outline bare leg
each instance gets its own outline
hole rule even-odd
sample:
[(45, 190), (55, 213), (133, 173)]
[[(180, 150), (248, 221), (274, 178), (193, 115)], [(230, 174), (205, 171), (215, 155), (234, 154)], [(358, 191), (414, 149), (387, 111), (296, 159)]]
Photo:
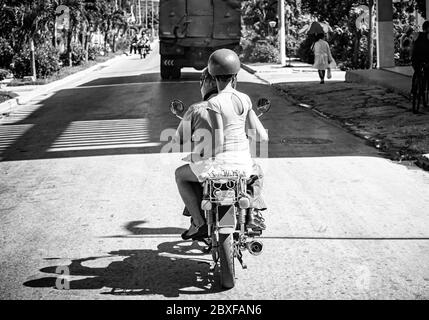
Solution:
[(318, 72), (321, 82), (319, 83), (324, 83), (325, 74), (325, 70), (318, 70)]
[(196, 193), (193, 183), (198, 182), (197, 178), (191, 170), (189, 165), (185, 165), (176, 169), (176, 181), (180, 195), (185, 205), (188, 209), (193, 219), (194, 223), (197, 227), (204, 225), (205, 221), (201, 214), (200, 209), (200, 199), (199, 194)]
[(203, 188), (201, 184), (199, 182), (197, 183), (193, 182), (192, 185), (194, 192), (196, 195), (198, 200), (200, 211), (201, 213), (201, 210), (200, 205), (203, 198)]

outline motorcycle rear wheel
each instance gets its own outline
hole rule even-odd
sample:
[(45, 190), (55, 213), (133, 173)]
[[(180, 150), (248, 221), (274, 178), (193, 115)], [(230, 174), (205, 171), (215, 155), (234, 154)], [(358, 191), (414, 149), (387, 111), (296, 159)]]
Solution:
[(234, 254), (234, 244), (233, 233), (229, 234), (219, 234), (219, 254), (220, 276), (221, 284), (223, 288), (230, 289), (235, 286), (235, 277)]

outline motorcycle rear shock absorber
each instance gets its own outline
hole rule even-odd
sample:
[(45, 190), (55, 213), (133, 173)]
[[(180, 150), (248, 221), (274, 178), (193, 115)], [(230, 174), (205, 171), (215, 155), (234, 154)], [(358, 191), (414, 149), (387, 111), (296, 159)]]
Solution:
[(239, 212), (238, 217), (238, 221), (240, 228), (240, 230), (243, 234), (245, 231), (246, 217), (247, 213), (245, 212), (248, 210), (244, 209), (240, 209)]

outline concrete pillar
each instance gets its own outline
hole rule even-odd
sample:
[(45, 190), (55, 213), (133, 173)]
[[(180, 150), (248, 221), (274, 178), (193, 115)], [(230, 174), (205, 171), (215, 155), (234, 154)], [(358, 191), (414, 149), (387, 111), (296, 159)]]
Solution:
[(377, 0), (377, 68), (386, 68), (395, 66), (394, 61), (394, 44), (393, 21), (393, 7), (392, 0)]
[(279, 26), (279, 35), (280, 59), (280, 63), (283, 67), (286, 63), (286, 47), (285, 26), (285, 4), (284, 0), (280, 0), (278, 3)]
[(426, 0), (426, 20), (429, 20), (429, 0)]

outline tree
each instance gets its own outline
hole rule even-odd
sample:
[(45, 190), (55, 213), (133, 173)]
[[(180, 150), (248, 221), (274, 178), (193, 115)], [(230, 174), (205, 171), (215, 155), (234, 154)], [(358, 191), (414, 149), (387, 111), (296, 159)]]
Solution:
[(367, 37), (368, 41), (368, 69), (372, 69), (373, 66), (374, 50), (374, 0), (368, 0), (368, 6), (362, 5), (355, 7), (354, 10), (360, 14), (356, 20), (356, 28), (361, 32), (366, 32)]
[(416, 0), (416, 7), (419, 12), (423, 17), (424, 18), (428, 19), (429, 17), (426, 16), (426, 0)]
[[(366, 67), (371, 68), (373, 64), (374, 50), (374, 21), (373, 17), (375, 10), (374, 0), (332, 0), (328, 1), (320, 0), (302, 0), (302, 7), (304, 11), (322, 20), (328, 21), (331, 25), (351, 32), (353, 39), (353, 63), (356, 67), (358, 54), (355, 50), (364, 46), (360, 45), (361, 39), (367, 39), (366, 53), (367, 51)], [(425, 0), (403, 1), (398, 0), (393, 2), (394, 12), (394, 27), (397, 33), (402, 32), (404, 28), (413, 23), (411, 18), (414, 14), (416, 9), (425, 17)], [(356, 11), (355, 9), (361, 7), (362, 5), (366, 6), (366, 13), (359, 12), (357, 19), (366, 20), (363, 24), (354, 26), (349, 23), (355, 19)], [(361, 19), (364, 14), (365, 19)], [(402, 26), (398, 29), (398, 25)]]
[(10, 3), (9, 4), (5, 3), (5, 7), (14, 8), (17, 19), (16, 31), (14, 30), (23, 41), (29, 43), (31, 54), (31, 65), (32, 75), (35, 79), (37, 75), (35, 56), (35, 36), (45, 29), (52, 18), (51, 12), (54, 4), (50, 1), (44, 0), (25, 0), (23, 1), (5, 1)]
[(327, 21), (332, 26), (338, 25), (342, 25), (348, 20), (350, 11), (352, 10), (353, 6), (364, 4), (366, 4), (365, 0), (360, 1), (358, 0), (332, 0), (328, 1), (324, 0), (302, 0), (302, 10), (312, 15), (317, 18), (321, 21)]
[(373, 68), (374, 52), (374, 25), (373, 21), (374, 15), (374, 0), (368, 0), (369, 16), (369, 27), (368, 34), (369, 32), (368, 40), (369, 44), (368, 45), (368, 68), (371, 69)]
[[(69, 27), (65, 35), (67, 47), (66, 52), (68, 65), (72, 65), (72, 55), (75, 42), (81, 43), (85, 56), (85, 60), (88, 60), (89, 45), (92, 32), (99, 31), (104, 35), (106, 47), (109, 39), (113, 39), (113, 46), (115, 50), (117, 38), (126, 33), (127, 27), (126, 11), (130, 9), (131, 0), (0, 0), (0, 62), (8, 68), (12, 62), (11, 51), (13, 51), (12, 57), (22, 58), (19, 56), (28, 46), (31, 50), (31, 72), (34, 76), (38, 74), (36, 67), (35, 47), (48, 44), (57, 48), (56, 29), (56, 22), (58, 18), (65, 10), (61, 5), (66, 6), (70, 15)], [(28, 63), (30, 54), (26, 51), (26, 59), (19, 59), (22, 66), (24, 60)], [(83, 50), (79, 46), (79, 53)], [(52, 53), (58, 54), (53, 49)]]
[[(345, 56), (352, 56), (351, 64), (356, 67), (363, 67), (372, 68), (373, 64), (374, 46), (373, 16), (374, 12), (374, 0), (334, 0), (330, 1), (316, 0), (302, 0), (302, 6), (304, 11), (316, 17), (322, 21), (326, 21), (337, 30), (341, 30), (342, 35), (346, 36), (350, 33), (352, 44), (349, 48), (343, 48), (344, 42), (340, 42), (342, 47), (334, 48), (339, 51), (348, 50), (351, 52)], [(366, 63), (364, 65), (361, 58), (361, 53), (362, 47), (366, 49)], [(366, 47), (362, 43), (362, 39), (366, 39)]]

